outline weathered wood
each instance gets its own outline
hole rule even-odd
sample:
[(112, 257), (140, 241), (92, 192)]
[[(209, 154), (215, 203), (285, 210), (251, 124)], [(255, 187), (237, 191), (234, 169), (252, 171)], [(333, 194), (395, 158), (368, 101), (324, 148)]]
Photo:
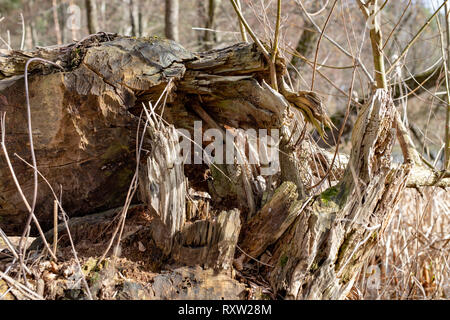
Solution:
[[(135, 133), (138, 120), (128, 109), (133, 108), (138, 99), (138, 94), (159, 95), (163, 89), (157, 87), (170, 77), (177, 78), (183, 74), (184, 66), (176, 62), (191, 59), (191, 55), (169, 42), (153, 41), (138, 41), (127, 38), (108, 42), (103, 47), (104, 51), (95, 46), (86, 48), (82, 60), (73, 71), (30, 77), (30, 98), (35, 148), (39, 169), (57, 191), (62, 184), (64, 206), (71, 215), (78, 215), (118, 206), (123, 202), (134, 168)], [(25, 92), (21, 81), (16, 81), (0, 92), (4, 98), (0, 109), (6, 113), (6, 144), (10, 154), (16, 153), (28, 160), (28, 138), (26, 132)], [(22, 232), (25, 209), (14, 185), (9, 171), (2, 157), (0, 168), (0, 214), (3, 218), (0, 224), (6, 232)], [(44, 227), (51, 211), (50, 194), (44, 182), (39, 186), (37, 214), (43, 219)], [(32, 170), (16, 158), (12, 157), (17, 176), (26, 194), (30, 194), (33, 187), (29, 179)], [(64, 58), (72, 56), (74, 49), (69, 53), (62, 49)], [(65, 60), (65, 68), (69, 68), (69, 62)]]
[(256, 257), (261, 255), (268, 246), (276, 242), (290, 226), (301, 212), (304, 207), (304, 202), (299, 200), (296, 186), (291, 182), (284, 182), (275, 192), (272, 197), (257, 214), (248, 221), (244, 226), (243, 231), (241, 236), (243, 240), (240, 246), (246, 254), (244, 260), (248, 262), (249, 256)]
[(391, 184), (386, 184), (390, 170), (390, 155), (394, 139), (392, 128), (394, 119), (394, 105), (388, 94), (382, 90), (378, 90), (372, 100), (360, 113), (352, 137), (352, 150), (349, 162), (343, 178), (337, 185), (326, 190), (316, 197), (306, 212), (298, 217), (294, 225), (276, 245), (270, 263), (276, 267), (268, 272), (273, 287), (286, 292), (286, 297), (293, 299), (344, 299), (351, 288), (364, 256), (369, 253), (371, 248), (387, 223), (401, 192), (405, 186), (409, 168), (399, 168)]
[[(85, 38), (78, 42), (62, 46), (40, 47), (34, 51), (16, 51), (0, 50), (0, 81), (15, 76), (23, 76), (27, 60), (36, 57), (52, 61), (62, 66), (65, 70), (70, 71), (77, 67), (81, 61), (86, 50), (91, 47), (100, 45), (102, 42), (115, 40), (118, 36), (116, 34), (108, 33), (101, 33)], [(55, 69), (53, 66), (43, 65), (37, 62), (32, 62), (29, 67), (29, 72), (48, 73)]]
[[(136, 121), (133, 115), (127, 113), (114, 89), (95, 77), (86, 78), (84, 84), (88, 87), (97, 87), (99, 95), (91, 94), (80, 95), (72, 90), (73, 82), (67, 80), (61, 72), (45, 76), (33, 76), (30, 82), (30, 98), (35, 150), (38, 162), (38, 169), (49, 181), (55, 190), (62, 188), (64, 205), (72, 215), (87, 213), (118, 206), (123, 198), (122, 192), (128, 187), (134, 165), (125, 159), (134, 159), (134, 153), (130, 147), (133, 143), (133, 133)], [(16, 153), (29, 162), (29, 146), (26, 128), (27, 119), (24, 99), (25, 95), (22, 82), (17, 82), (0, 92), (7, 98), (7, 103), (2, 105), (2, 110), (6, 112), (6, 144), (17, 178), (21, 182), (24, 193), (28, 196), (32, 194), (32, 169), (12, 154)], [(0, 163), (0, 205), (1, 227), (8, 233), (19, 233), (23, 227), (26, 210), (18, 193), (2, 155)], [(41, 179), (38, 190), (37, 213), (47, 229), (51, 224), (48, 220), (51, 214), (51, 194), (45, 184)], [(94, 116), (98, 121), (91, 121)]]
[(209, 219), (211, 214), (210, 209), (211, 196), (207, 192), (203, 192), (195, 191), (194, 189), (190, 188), (188, 192), (188, 196), (186, 200), (186, 221), (204, 220)]
[[(30, 77), (30, 98), (32, 125), (39, 170), (50, 182), (56, 191), (62, 186), (64, 207), (71, 216), (101, 211), (122, 205), (134, 170), (135, 140), (138, 118), (130, 112), (141, 99), (145, 100), (158, 98), (168, 80), (180, 78), (186, 69), (181, 62), (195, 57), (173, 42), (154, 39), (139, 40), (124, 37), (108, 42), (109, 34), (83, 41), (78, 44), (50, 49), (42, 49), (30, 54), (13, 52), (6, 56), (2, 56), (0, 70), (7, 79), (0, 82), (9, 82), (1, 91), (0, 111), (6, 112), (6, 144), (18, 178), (26, 195), (32, 194), (31, 169), (12, 154), (16, 153), (29, 162), (28, 138), (26, 132), (26, 112), (23, 80), (17, 79), (10, 81), (12, 75), (23, 73), (25, 62), (29, 57), (37, 56), (60, 62), (66, 72), (46, 75), (53, 67), (31, 64), (30, 73), (39, 73)], [(22, 233), (26, 209), (18, 194), (2, 155), (0, 159), (0, 225), (7, 233)], [(45, 183), (40, 181), (36, 213), (46, 229), (51, 226), (48, 219), (51, 212), (51, 196)]]
[[(25, 96), (22, 79), (13, 77), (23, 74), (25, 63), (30, 57), (42, 57), (58, 63), (66, 71), (62, 73), (52, 66), (35, 63), (30, 64), (30, 94), (35, 145), (39, 169), (57, 191), (62, 184), (64, 206), (69, 215), (80, 215), (119, 206), (123, 201), (126, 189), (134, 170), (135, 134), (142, 102), (157, 100), (169, 79), (175, 80), (176, 87), (168, 98), (168, 105), (163, 116), (176, 127), (192, 129), (196, 115), (185, 108), (186, 99), (196, 99), (219, 124), (245, 128), (254, 127), (269, 128), (276, 127), (280, 122), (287, 103), (263, 81), (267, 68), (259, 52), (254, 45), (240, 44), (232, 47), (195, 56), (173, 42), (154, 38), (140, 39), (124, 38), (109, 34), (100, 34), (67, 46), (40, 49), (34, 52), (11, 52), (2, 55), (0, 69), (2, 73), (1, 110), (6, 112), (6, 144), (10, 154), (16, 153), (28, 160), (26, 127)], [(25, 211), (2, 157), (0, 168), (2, 179), (0, 183), (0, 215), (4, 218), (0, 225), (8, 232), (21, 232)], [(43, 181), (39, 186), (38, 204), (36, 212), (46, 228), (52, 202)], [(33, 170), (12, 156), (16, 173), (23, 186), (26, 195), (30, 194), (32, 187), (29, 178)]]
[[(156, 119), (148, 119), (149, 124), (147, 130), (151, 140), (150, 145), (151, 149), (147, 156), (146, 163), (140, 171), (140, 189), (141, 199), (151, 207), (166, 226), (169, 233), (168, 237), (173, 237), (175, 233), (181, 231), (186, 220), (186, 187), (183, 163), (180, 154), (179, 136), (176, 130), (173, 126), (167, 126)], [(166, 249), (170, 251), (170, 247)]]
[(176, 235), (174, 247), (170, 256), (174, 261), (183, 265), (193, 266), (197, 265), (218, 270), (231, 270), (236, 245), (241, 227), (240, 216), (239, 210), (222, 211), (218, 216), (213, 219), (207, 220), (198, 220), (192, 223), (186, 224), (182, 231)]
[[(115, 219), (122, 209), (122, 207), (117, 208), (94, 214), (88, 215), (81, 217), (75, 217), (69, 220), (67, 225), (68, 225), (72, 239), (75, 243), (79, 243), (87, 239), (90, 239), (91, 243), (99, 242), (109, 238), (117, 225), (118, 219)], [(65, 223), (60, 223), (57, 225), (58, 233), (58, 245), (61, 247), (66, 247), (70, 245), (67, 230)], [(42, 239), (38, 237), (31, 244), (29, 248), (31, 250), (35, 250), (42, 249), (43, 245)], [(48, 242), (52, 242), (53, 234), (53, 228), (45, 233), (45, 237)], [(130, 226), (134, 232), (138, 231), (142, 226)], [(130, 206), (130, 210), (144, 207), (141, 205)], [(130, 230), (126, 230), (125, 234), (130, 233)]]
[(155, 298), (160, 299), (175, 299), (206, 300), (213, 299), (220, 300), (233, 300), (245, 298), (245, 289), (244, 285), (222, 273), (217, 273), (212, 269), (204, 270), (198, 267), (185, 268), (176, 269), (171, 273), (164, 273), (156, 277), (153, 282), (152, 288), (155, 293)]

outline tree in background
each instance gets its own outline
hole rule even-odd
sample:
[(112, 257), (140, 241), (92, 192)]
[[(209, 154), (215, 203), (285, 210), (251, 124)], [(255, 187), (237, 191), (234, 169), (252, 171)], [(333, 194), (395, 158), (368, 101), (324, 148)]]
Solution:
[(85, 0), (87, 19), (88, 30), (90, 34), (93, 34), (99, 31), (98, 22), (97, 8), (96, 1), (94, 0)]
[(179, 41), (179, 26), (178, 28), (179, 22), (179, 1), (177, 0), (166, 0), (165, 3), (165, 34), (168, 39), (171, 39), (175, 41)]
[(212, 31), (215, 27), (216, 23), (215, 24), (216, 14), (221, 2), (221, 0), (209, 0), (208, 3), (208, 15), (205, 28), (205, 32), (203, 42), (204, 40), (204, 45), (205, 49), (211, 49), (217, 41), (217, 36), (216, 32)]
[(130, 22), (131, 26), (131, 35), (134, 36), (141, 36), (142, 34), (142, 28), (141, 24), (142, 20), (141, 19), (140, 4), (139, 0), (130, 0), (129, 5)]
[(52, 0), (52, 7), (53, 17), (54, 27), (58, 45), (62, 44), (62, 37), (61, 30), (59, 22), (58, 13), (58, 9), (57, 2), (56, 0)]

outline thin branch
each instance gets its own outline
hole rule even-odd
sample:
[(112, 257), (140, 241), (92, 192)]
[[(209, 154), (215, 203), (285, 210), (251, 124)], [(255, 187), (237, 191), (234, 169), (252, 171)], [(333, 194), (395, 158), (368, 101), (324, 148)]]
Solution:
[[(446, 32), (447, 36), (446, 41), (447, 41), (446, 46), (447, 44), (446, 51), (447, 51), (445, 67), (445, 77), (447, 96), (446, 122), (445, 125), (445, 153), (444, 170), (450, 170), (450, 88), (448, 76), (448, 72), (450, 67), (450, 31), (449, 10), (447, 2), (445, 5), (445, 14)], [(445, 55), (443, 52), (443, 57)]]
[(275, 32), (273, 46), (272, 56), (272, 60), (270, 64), (270, 72), (272, 87), (277, 91), (278, 91), (278, 87), (276, 69), (275, 65), (278, 52), (279, 38), (280, 29), (281, 11), (281, 0), (278, 0), (277, 5), (277, 14)]
[(276, 58), (278, 51), (278, 45), (280, 28), (281, 12), (281, 0), (278, 0), (277, 5), (277, 16), (275, 32), (274, 39), (272, 55), (272, 63), (275, 63)]
[[(39, 171), (38, 172), (39, 176), (42, 178), (49, 188), (55, 200), (54, 200), (57, 205), (61, 211), (63, 220), (67, 233), (73, 254), (80, 273), (82, 278), (82, 281), (86, 289), (87, 294), (89, 299), (93, 300), (92, 293), (91, 295), (90, 289), (83, 272), (73, 240), (69, 227), (67, 218), (67, 214), (63, 208), (61, 203), (58, 199), (56, 194), (53, 188), (47, 178)], [(30, 167), (34, 167), (32, 165), (22, 158), (16, 154), (15, 155), (16, 157)], [(43, 241), (46, 241), (45, 236)], [(49, 248), (46, 249), (49, 250)]]
[(430, 24), (432, 21), (443, 7), (444, 7), (448, 0), (444, 0), (444, 1), (440, 7), (433, 13), (424, 25), (423, 25), (412, 39), (402, 51), (401, 53), (395, 61), (391, 66), (386, 72), (386, 74), (389, 74), (395, 67), (401, 59), (405, 56), (407, 52), (412, 46), (420, 36), (423, 32)]
[[(28, 68), (31, 62), (37, 61), (50, 64), (58, 68), (62, 69), (62, 67), (51, 61), (46, 60), (41, 58), (31, 58), (26, 62), (25, 69), (25, 89), (27, 112), (27, 119), (29, 140), (30, 146), (30, 150), (32, 159), (34, 178), (34, 185), (32, 203), (30, 209), (30, 213), (20, 240), (19, 243), (19, 251), (22, 251), (22, 247), (23, 241), (25, 237), (28, 232), (30, 224), (32, 219), (37, 222), (34, 212), (36, 204), (37, 199), (38, 181), (38, 176), (37, 163), (34, 149), (33, 136), (32, 126), (31, 121), (31, 111), (29, 94), (28, 75)], [(53, 253), (48, 246), (48, 243), (46, 243), (47, 248), (50, 254), (55, 261), (57, 260), (56, 256)], [(42, 235), (43, 236), (42, 230), (38, 230)]]
[[(336, 142), (336, 148), (331, 162), (325, 175), (321, 178), (319, 182), (307, 189), (313, 189), (321, 185), (325, 180), (332, 172), (337, 156), (339, 152), (340, 144), (340, 140), (344, 131), (350, 113), (350, 109), (352, 102), (352, 96), (357, 68), (356, 67), (356, 62), (354, 59), (353, 61), (355, 64), (353, 69), (350, 87), (349, 89), (348, 100), (345, 115), (340, 129), (338, 135)], [(344, 14), (343, 16), (343, 23), (346, 33), (349, 44), (350, 46), (350, 41), (347, 30), (345, 27), (346, 23)], [(335, 2), (333, 6), (337, 3)], [(362, 44), (361, 47), (362, 50)]]
[[(248, 40), (245, 28), (241, 20), (239, 20), (239, 26), (242, 39), (243, 42), (248, 42)], [(241, 10), (241, 7), (240, 0), (236, 0), (236, 2), (238, 6), (239, 10)]]
[[(331, 42), (332, 44), (348, 57), (357, 61), (359, 66), (361, 66), (362, 69), (364, 73), (371, 83), (373, 82), (373, 79), (371, 75), (360, 59), (355, 57), (335, 41), (331, 38), (325, 33), (324, 34), (324, 38)], [(298, 3), (308, 19), (314, 27), (319, 33), (322, 33), (322, 30), (320, 28), (308, 13), (304, 7), (302, 1), (300, 0), (296, 0), (297, 4)]]
[(253, 40), (257, 45), (265, 57), (268, 61), (271, 61), (269, 52), (268, 52), (264, 46), (260, 41), (248, 24), (243, 15), (235, 0), (230, 0), (231, 3), (240, 21), (244, 26), (247, 31), (250, 35)]
[[(2, 134), (1, 137), (1, 145), (3, 152), (5, 156), (6, 162), (11, 173), (13, 180), (24, 203), (27, 209), (32, 217), (35, 224), (46, 248), (50, 251), (50, 247), (45, 238), (45, 236), (41, 228), (39, 223), (34, 214), (32, 214), (31, 207), (28, 202), (19, 183), (14, 170), (11, 163), (8, 152), (6, 148), (5, 139), (6, 128), (5, 127), (5, 114), (4, 112), (0, 120), (1, 126), (1, 130)], [(21, 255), (20, 244), (19, 247), (19, 256), (23, 256)], [(52, 254), (51, 252), (52, 257), (56, 259)], [(23, 263), (23, 261), (20, 262)]]
[(412, 2), (412, 0), (409, 0), (408, 4), (407, 5), (399, 19), (397, 23), (392, 30), (386, 40), (384, 44), (382, 49), (384, 50), (390, 39), (400, 24), (404, 16)]
[[(377, 19), (379, 17), (381, 9), (377, 11), (377, 0), (371, 0), (364, 4), (361, 0), (357, 0), (358, 5), (368, 21), (371, 17), (373, 24), (370, 29), (370, 35), (372, 50), (373, 61), (374, 65), (376, 82), (377, 88), (382, 89), (387, 89), (386, 72), (385, 73), (384, 56), (382, 46), (382, 34), (379, 23)], [(369, 11), (368, 5), (373, 6), (374, 13)]]
[(25, 33), (26, 33), (25, 29), (25, 25), (24, 18), (22, 13), (20, 13), (21, 20), (22, 32), (21, 43), (20, 50), (24, 50), (25, 42)]
[(314, 90), (315, 76), (317, 65), (318, 55), (321, 42), (322, 39), (331, 17), (335, 7), (337, 3), (337, 0), (335, 0), (330, 11), (329, 15), (328, 15), (321, 32), (320, 34), (316, 48), (315, 56), (314, 61), (313, 71), (312, 75), (311, 90), (312, 92)]
[(264, 46), (250, 27), (243, 15), (242, 11), (238, 6), (236, 2), (236, 0), (230, 0), (231, 3), (235, 11), (243, 25), (259, 48), (262, 52), (267, 61), (269, 68), (272, 88), (274, 88), (277, 92), (278, 90), (278, 86), (277, 81), (275, 64), (272, 60), (270, 56), (270, 54)]
[(22, 284), (16, 280), (10, 277), (6, 274), (1, 271), (0, 272), (0, 279), (4, 279), (7, 282), (12, 286), (17, 288), (23, 295), (32, 300), (44, 300), (44, 298), (38, 294)]
[(445, 9), (444, 20), (446, 25), (447, 41), (447, 46), (445, 43), (443, 33), (439, 19), (440, 18), (436, 19), (439, 31), (441, 48), (441, 53), (443, 60), (445, 86), (446, 90), (446, 101), (445, 101), (447, 108), (446, 114), (445, 133), (444, 137), (445, 141), (444, 154), (444, 170), (448, 169), (449, 159), (449, 144), (448, 146), (449, 136), (448, 128), (450, 101), (450, 90), (448, 74), (449, 63), (448, 59), (449, 59), (448, 53), (450, 44), (449, 31), (449, 23), (447, 14), (448, 12), (447, 4), (445, 4)]
[(58, 236), (58, 204), (57, 200), (54, 200), (54, 209), (53, 216), (54, 220), (53, 241), (53, 253), (56, 257), (57, 248)]

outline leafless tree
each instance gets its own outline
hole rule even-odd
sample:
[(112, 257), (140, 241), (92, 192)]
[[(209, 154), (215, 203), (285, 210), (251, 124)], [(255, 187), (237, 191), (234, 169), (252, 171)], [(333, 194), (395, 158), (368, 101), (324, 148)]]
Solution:
[(97, 18), (98, 20), (96, 1), (94, 0), (85, 0), (87, 18), (88, 30), (90, 34), (93, 34), (99, 31), (98, 23)]
[(53, 13), (54, 27), (57, 40), (58, 45), (59, 44), (62, 44), (62, 37), (61, 32), (58, 15), (58, 7), (57, 2), (56, 0), (52, 0), (52, 9)]
[(217, 42), (217, 33), (213, 31), (212, 31), (215, 27), (216, 14), (219, 6), (220, 6), (221, 0), (209, 0), (208, 3), (208, 15), (205, 28), (204, 41), (204, 45), (206, 50), (212, 48), (214, 43)]
[(140, 14), (141, 16), (140, 9), (139, 0), (130, 0), (129, 5), (130, 22), (131, 26), (131, 35), (134, 36), (141, 36), (142, 32), (142, 29), (140, 23), (141, 23)]
[(166, 0), (165, 3), (165, 34), (168, 39), (171, 39), (175, 41), (179, 41), (179, 26), (178, 28), (179, 22), (179, 1), (177, 0)]

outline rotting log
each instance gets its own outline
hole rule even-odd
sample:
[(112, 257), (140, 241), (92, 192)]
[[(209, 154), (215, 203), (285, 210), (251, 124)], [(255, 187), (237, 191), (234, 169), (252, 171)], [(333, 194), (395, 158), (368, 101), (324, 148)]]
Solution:
[[(304, 122), (301, 114), (291, 107), (292, 97), (298, 95), (287, 91), (276, 92), (268, 85), (269, 71), (263, 56), (254, 44), (237, 44), (228, 48), (195, 54), (189, 52), (174, 42), (155, 38), (138, 39), (100, 33), (69, 46), (40, 49), (34, 52), (9, 52), (0, 54), (0, 110), (6, 112), (6, 146), (11, 156), (16, 174), (27, 198), (31, 197), (33, 170), (13, 154), (29, 159), (25, 97), (23, 82), (24, 65), (30, 57), (46, 58), (60, 65), (65, 71), (43, 64), (31, 64), (29, 76), (33, 131), (39, 170), (56, 190), (62, 189), (62, 204), (70, 217), (87, 215), (123, 205), (136, 165), (136, 133), (146, 116), (141, 103), (154, 105), (170, 82), (163, 104), (158, 104), (144, 138), (140, 163), (140, 201), (145, 202), (154, 220), (143, 230), (151, 238), (162, 269), (168, 263), (181, 267), (202, 267), (202, 282), (213, 276), (210, 269), (222, 270), (215, 279), (231, 285), (229, 297), (240, 297), (242, 289), (231, 277), (233, 257), (243, 264), (241, 272), (245, 274), (245, 264), (254, 263), (266, 252), (264, 276), (270, 283), (273, 293), (291, 299), (345, 298), (358, 274), (361, 265), (388, 224), (394, 207), (409, 181), (415, 181), (414, 187), (435, 182), (447, 186), (450, 178), (410, 164), (393, 165), (390, 157), (394, 139), (394, 106), (388, 93), (379, 89), (358, 114), (352, 134), (352, 150), (349, 157), (339, 155), (331, 170), (334, 178), (333, 185), (326, 189), (311, 188), (327, 171), (333, 155), (318, 148), (305, 147)], [(281, 129), (280, 173), (264, 178), (260, 172), (261, 166), (239, 161), (224, 165), (208, 163), (208, 171), (200, 174), (208, 177), (200, 181), (194, 171), (172, 161), (178, 151), (176, 127), (193, 133), (195, 120), (203, 120), (203, 129)], [(0, 228), (11, 234), (22, 232), (26, 212), (2, 156), (0, 163)], [(46, 230), (52, 224), (53, 200), (44, 181), (40, 180), (36, 214)], [(207, 209), (193, 208), (198, 202), (189, 195), (206, 193)], [(176, 298), (174, 285), (159, 297)], [(285, 71), (284, 62), (276, 63), (280, 79)], [(314, 158), (323, 164), (322, 169), (311, 164)], [(421, 175), (416, 181), (412, 175), (420, 169)]]
[[(146, 156), (146, 163), (139, 172), (140, 178), (140, 188), (141, 198), (160, 218), (163, 223), (167, 228), (169, 238), (173, 237), (176, 233), (181, 231), (186, 220), (186, 185), (183, 162), (179, 160), (180, 149), (179, 142), (179, 136), (176, 130), (172, 125), (168, 126), (164, 125), (161, 120), (149, 118), (147, 131), (150, 139), (150, 150)], [(170, 252), (172, 246), (166, 246), (166, 250)]]
[[(219, 123), (227, 123), (235, 127), (268, 127), (279, 118), (276, 98), (264, 83), (260, 84), (256, 79), (263, 79), (267, 69), (260, 54), (253, 45), (241, 44), (225, 49), (196, 56), (188, 52), (174, 42), (152, 38), (139, 40), (100, 34), (70, 46), (42, 49), (30, 53), (12, 52), (0, 56), (1, 91), (0, 110), (6, 112), (6, 146), (11, 156), (15, 153), (29, 161), (24, 84), (22, 77), (27, 58), (40, 57), (56, 62), (64, 68), (65, 72), (59, 72), (46, 64), (31, 63), (29, 71), (31, 114), (39, 169), (57, 191), (62, 186), (62, 198), (67, 212), (74, 216), (97, 212), (118, 206), (122, 202), (134, 171), (135, 137), (142, 102), (157, 101), (169, 79), (179, 80), (167, 99), (168, 107), (164, 109), (164, 117), (177, 128), (193, 129), (193, 120), (201, 120), (189, 109), (190, 101), (202, 99), (202, 104)], [(0, 215), (2, 219), (1, 227), (7, 232), (20, 233), (26, 211), (2, 157), (0, 168)], [(46, 228), (51, 209), (50, 195), (44, 182), (40, 181), (36, 213)], [(30, 178), (33, 170), (16, 157), (12, 156), (13, 164), (25, 194), (29, 195), (33, 187)]]
[(259, 212), (246, 223), (241, 236), (242, 240), (240, 247), (245, 253), (243, 261), (248, 261), (250, 257), (258, 257), (263, 253), (268, 246), (276, 242), (285, 232), (302, 212), (302, 207), (304, 207), (304, 202), (298, 199), (297, 188), (293, 182), (286, 181), (277, 189), (269, 201), (263, 206)]

